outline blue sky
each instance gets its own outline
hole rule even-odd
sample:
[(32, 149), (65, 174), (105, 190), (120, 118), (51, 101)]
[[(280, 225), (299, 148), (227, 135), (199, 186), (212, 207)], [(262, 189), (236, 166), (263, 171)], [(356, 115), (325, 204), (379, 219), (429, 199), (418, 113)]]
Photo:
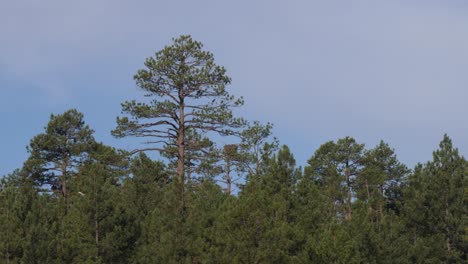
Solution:
[(42, 131), (52, 113), (60, 113), (70, 108), (76, 108), (85, 114), (86, 121), (95, 130), (97, 139), (114, 146), (129, 149), (136, 147), (136, 141), (112, 139), (110, 132), (115, 126), (115, 119), (120, 113), (120, 103), (125, 100), (142, 98), (143, 93), (136, 88), (132, 77), (143, 65), (144, 60), (180, 34), (190, 34), (205, 44), (205, 48), (214, 53), (217, 63), (226, 67), (233, 80), (230, 93), (245, 96), (246, 104), (238, 113), (248, 119), (274, 123), (276, 137), (289, 146), (302, 166), (320, 144), (346, 136), (351, 136), (372, 148), (381, 138), (395, 148), (400, 160), (410, 165), (430, 159), (444, 133), (448, 133), (463, 155), (468, 155), (468, 14), (468, 3), (462, 0), (440, 1), (398, 1), (332, 1), (271, 1), (204, 1), (149, 1), (89, 0), (73, 1), (45, 0), (17, 0), (0, 2), (0, 115), (2, 122), (0, 161), (0, 176), (20, 167), (27, 156), (25, 147), (31, 138)]

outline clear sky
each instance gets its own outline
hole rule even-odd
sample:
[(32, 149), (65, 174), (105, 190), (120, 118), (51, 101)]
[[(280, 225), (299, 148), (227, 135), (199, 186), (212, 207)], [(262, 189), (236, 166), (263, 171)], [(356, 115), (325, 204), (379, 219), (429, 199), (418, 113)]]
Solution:
[(115, 126), (115, 119), (120, 113), (120, 103), (125, 100), (142, 98), (143, 94), (135, 85), (132, 77), (143, 65), (144, 60), (180, 34), (190, 34), (205, 44), (205, 48), (214, 53), (217, 63), (226, 67), (234, 82), (229, 88), (232, 94), (245, 96), (246, 105), (239, 113), (249, 119), (275, 123), (275, 136), (291, 148), (300, 165), (304, 165), (320, 144), (346, 136), (351, 136), (372, 148), (381, 138), (395, 148), (400, 159), (410, 165), (430, 159), (444, 133), (448, 133), (463, 155), (468, 155), (468, 4), (467, 0), (433, 1), (429, 0), (303, 1), (258, 0), (212, 1), (96, 0), (65, 1), (61, 0), (17, 0), (0, 2), (0, 108), (1, 127), (0, 176), (21, 166), (27, 155), (25, 147), (33, 136), (43, 131), (51, 113), (58, 114), (73, 107), (84, 113), (87, 123), (95, 130), (97, 139), (111, 145), (128, 149), (136, 148), (135, 141), (111, 138), (110, 132)]

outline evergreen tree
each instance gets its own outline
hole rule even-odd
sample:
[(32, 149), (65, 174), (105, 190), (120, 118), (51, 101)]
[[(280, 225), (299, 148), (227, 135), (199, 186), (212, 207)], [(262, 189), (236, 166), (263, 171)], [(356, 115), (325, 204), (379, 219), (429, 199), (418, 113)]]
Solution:
[(223, 238), (225, 234), (216, 230), (216, 224), (219, 219), (219, 216), (221, 212), (221, 206), (228, 197), (228, 195), (223, 193), (222, 189), (211, 180), (205, 180), (194, 186), (190, 199), (190, 205), (188, 209), (186, 223), (187, 236), (186, 238), (188, 242), (187, 249), (188, 253), (186, 259), (186, 263), (219, 263), (216, 254), (219, 246), (216, 241)]
[[(218, 160), (218, 154), (214, 143), (207, 137), (199, 133), (195, 130), (192, 129), (185, 131), (185, 163), (184, 170), (186, 174), (186, 182), (189, 187), (191, 184), (192, 180), (199, 180), (202, 178), (212, 178), (219, 173), (219, 170), (215, 164)], [(171, 145), (167, 147), (165, 152), (162, 153), (164, 157), (168, 158), (170, 162), (168, 167), (172, 171), (177, 171), (177, 153), (178, 151), (175, 140)]]
[(121, 193), (127, 211), (132, 212), (136, 218), (132, 224), (135, 226), (134, 234), (137, 240), (134, 244), (134, 248), (131, 261), (133, 263), (153, 263), (150, 261), (142, 261), (147, 257), (144, 252), (148, 251), (148, 256), (155, 256), (154, 252), (150, 255), (151, 249), (149, 245), (148, 238), (156, 234), (149, 234), (144, 230), (148, 230), (147, 226), (153, 211), (162, 205), (165, 190), (171, 185), (171, 180), (164, 164), (159, 161), (152, 161), (145, 153), (141, 153), (132, 159), (130, 167), (131, 177), (126, 178), (123, 182)]
[(53, 190), (60, 190), (63, 197), (65, 206), (67, 205), (68, 190), (67, 185), (70, 177), (76, 172), (76, 168), (86, 159), (87, 150), (94, 144), (93, 131), (84, 122), (83, 115), (73, 108), (60, 115), (51, 115), (49, 123), (45, 128), (45, 132), (38, 135), (32, 139), (28, 148), (30, 156), (25, 165), (26, 170), (28, 171), (39, 186), (50, 185)]
[(296, 180), (299, 176), (299, 171), (295, 167), (295, 161), (288, 148), (285, 146), (268, 162), (267, 173), (263, 175), (257, 175), (250, 180), (237, 198), (229, 199), (226, 209), (222, 209), (221, 220), (217, 227), (219, 231), (225, 234), (220, 245), (222, 258), (220, 263), (288, 263), (293, 261), (295, 248), (294, 231), (289, 222), (292, 216), (292, 202), (291, 198)]
[(131, 210), (126, 204), (125, 196), (121, 194), (122, 189), (121, 184), (123, 179), (127, 174), (127, 163), (124, 153), (102, 144), (95, 144), (94, 148), (89, 153), (89, 160), (78, 169), (76, 176), (70, 183), (70, 187), (73, 191), (70, 197), (72, 205), (64, 220), (64, 225), (61, 230), (64, 248), (64, 263), (83, 263), (87, 261), (107, 263), (127, 263), (133, 254), (133, 250), (137, 237), (135, 222), (137, 218), (135, 211)]
[(343, 217), (349, 221), (352, 217), (352, 203), (355, 192), (355, 182), (362, 167), (362, 158), (364, 145), (356, 143), (355, 139), (347, 137), (337, 141), (336, 143), (331, 141), (324, 144), (317, 150), (312, 158), (308, 162), (309, 166), (305, 167), (305, 173), (310, 177), (314, 178), (319, 185), (326, 189), (326, 194), (330, 199), (333, 205), (333, 209), (338, 217)]
[(125, 179), (123, 183), (123, 190), (127, 196), (127, 200), (130, 207), (136, 208), (140, 219), (142, 220), (151, 212), (161, 199), (164, 188), (171, 183), (171, 179), (165, 165), (160, 161), (153, 161), (145, 153), (141, 153), (131, 160), (130, 169), (131, 177)]
[(162, 195), (159, 201), (154, 201), (155, 205), (143, 222), (142, 227), (141, 236), (138, 242), (138, 250), (134, 259), (134, 263), (184, 263), (188, 255), (188, 250), (187, 232), (185, 222), (186, 218), (187, 206), (182, 207), (180, 198), (178, 200), (180, 190), (177, 181), (173, 181), (163, 189)]
[(222, 149), (217, 151), (218, 163), (216, 164), (218, 170), (222, 175), (220, 181), (226, 184), (226, 190), (230, 195), (235, 186), (242, 187), (243, 183), (248, 181), (251, 177), (265, 173), (269, 160), (278, 149), (278, 141), (276, 138), (270, 139), (272, 135), (272, 124), (268, 123), (264, 125), (257, 121), (248, 124), (245, 129), (241, 131), (238, 135), (241, 140), (238, 144), (225, 144)]
[[(417, 165), (411, 173), (397, 158), (395, 152), (384, 141), (369, 151), (349, 137), (325, 143), (313, 154), (303, 174), (287, 145), (278, 149), (277, 139), (270, 140), (271, 126), (255, 122), (242, 131), (235, 131), (240, 141), (217, 148), (204, 129), (187, 126), (184, 131), (184, 154), (183, 183), (173, 176), (179, 164), (178, 137), (167, 139), (169, 143), (164, 149), (170, 162), (152, 161), (143, 151), (130, 158), (130, 153), (96, 142), (89, 127), (84, 124), (82, 114), (75, 110), (70, 110), (61, 115), (53, 115), (44, 132), (33, 138), (28, 148), (30, 155), (23, 167), (0, 180), (0, 263), (278, 263), (467, 263), (467, 187), (468, 163), (453, 145), (449, 137), (445, 135), (431, 161)], [(159, 59), (174, 53), (187, 45), (194, 50), (201, 49), (196, 42), (186, 38), (176, 40), (174, 45), (158, 53)], [(150, 118), (158, 120), (152, 111), (160, 111), (173, 94), (148, 90), (156, 96), (166, 95), (169, 99), (153, 109), (137, 104), (141, 111), (150, 111)], [(202, 95), (222, 86), (211, 86), (184, 102), (208, 99)], [(235, 180), (245, 176), (243, 187), (231, 193)], [(146, 133), (149, 127), (140, 126), (133, 132), (121, 129), (121, 133)], [(150, 65), (163, 67), (162, 61), (149, 61)], [(216, 182), (221, 179), (226, 184), (227, 192)], [(237, 127), (229, 126), (225, 133), (232, 134)], [(131, 125), (140, 125), (138, 117)], [(196, 72), (201, 76), (207, 72)]]
[(187, 131), (215, 132), (225, 136), (233, 133), (233, 128), (238, 128), (244, 125), (244, 120), (233, 117), (231, 108), (243, 105), (243, 99), (237, 99), (228, 93), (226, 87), (231, 81), (224, 68), (215, 64), (213, 54), (204, 50), (201, 42), (195, 41), (189, 36), (181, 36), (173, 40), (173, 44), (157, 52), (154, 57), (148, 58), (145, 63), (146, 68), (138, 71), (134, 78), (138, 86), (146, 92), (148, 96), (157, 98), (148, 103), (129, 101), (122, 104), (123, 112), (132, 118), (125, 117), (117, 118), (117, 127), (112, 134), (117, 137), (133, 136), (149, 138), (148, 143), (154, 145), (148, 148), (135, 150), (140, 151), (154, 150), (171, 154), (172, 150), (167, 149), (172, 146), (178, 149), (175, 155), (177, 162), (177, 172), (179, 184), (183, 187), (184, 183), (184, 172), (186, 156)]
[(54, 263), (56, 256), (56, 251), (53, 243), (54, 239), (53, 225), (58, 220), (54, 218), (51, 198), (48, 194), (42, 195), (38, 195), (36, 186), (30, 177), (23, 171), (17, 170), (12, 174), (5, 178), (1, 178), (0, 189), (0, 225), (3, 229), (0, 233), (0, 261), (3, 263)]
[(464, 204), (464, 184), (466, 184), (466, 160), (460, 156), (457, 149), (453, 148), (451, 139), (445, 135), (439, 146), (440, 148), (433, 153), (433, 160), (423, 165), (418, 165), (409, 179), (409, 185), (406, 190), (405, 215), (407, 222), (407, 228), (411, 235), (410, 240), (412, 247), (412, 260), (419, 263), (426, 262), (438, 262), (459, 263), (467, 260), (467, 247), (464, 236), (463, 216), (467, 213)]
[(384, 209), (391, 209), (398, 213), (399, 211), (399, 205), (402, 201), (402, 189), (405, 183), (405, 178), (409, 171), (406, 166), (399, 162), (394, 151), (385, 143), (382, 140), (375, 148), (365, 151), (364, 155), (362, 159), (363, 168), (356, 180), (356, 190), (358, 199), (366, 202), (371, 213), (374, 219), (381, 219), (384, 215)]
[(259, 175), (265, 172), (267, 162), (278, 149), (279, 144), (278, 140), (274, 137), (270, 140), (272, 136), (272, 130), (273, 126), (270, 122), (263, 126), (259, 121), (254, 121), (253, 123), (248, 125), (240, 134), (241, 140), (239, 151), (243, 157), (242, 169), (250, 175)]

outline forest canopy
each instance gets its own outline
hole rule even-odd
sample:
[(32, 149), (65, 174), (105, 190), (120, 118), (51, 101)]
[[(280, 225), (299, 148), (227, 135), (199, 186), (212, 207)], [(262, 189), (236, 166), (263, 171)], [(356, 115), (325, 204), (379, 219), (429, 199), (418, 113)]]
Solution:
[[(272, 124), (235, 116), (234, 109), (244, 104), (243, 98), (232, 95), (229, 90), (230, 79), (225, 68), (217, 64), (212, 53), (205, 50), (202, 43), (186, 35), (173, 39), (172, 43), (149, 57), (133, 77), (144, 99), (122, 102), (122, 113), (112, 134), (116, 138), (138, 137), (144, 145), (136, 145), (132, 150), (122, 150), (97, 141), (92, 128), (86, 124), (84, 115), (75, 109), (52, 115), (43, 132), (32, 138), (27, 148), (29, 156), (22, 167), (0, 179), (0, 263), (466, 263), (468, 248), (467, 186), (468, 162), (461, 156), (448, 135), (444, 135), (431, 160), (411, 168), (402, 163), (389, 143), (382, 141), (377, 145), (369, 147), (351, 137), (325, 142), (315, 151), (311, 149), (310, 158), (304, 167), (297, 166), (293, 152), (274, 137)], [(151, 151), (160, 152), (160, 159), (152, 159)]]

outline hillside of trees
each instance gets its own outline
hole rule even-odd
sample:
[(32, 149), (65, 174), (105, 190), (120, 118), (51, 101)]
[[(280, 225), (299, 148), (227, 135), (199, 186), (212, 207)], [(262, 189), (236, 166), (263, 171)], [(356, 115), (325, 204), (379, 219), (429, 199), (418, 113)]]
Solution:
[(272, 124), (246, 120), (235, 116), (234, 109), (243, 105), (244, 100), (229, 93), (230, 80), (225, 68), (216, 64), (212, 53), (203, 49), (203, 45), (189, 36), (181, 36), (148, 59), (134, 77), (142, 100), (122, 102), (122, 112), (111, 135), (124, 141), (131, 136), (141, 141), (131, 150), (123, 150), (98, 142), (93, 135), (94, 131), (85, 123), (83, 114), (74, 109), (52, 115), (43, 132), (32, 138), (27, 149), (29, 156), (21, 168), (0, 178), (0, 263), (467, 263), (468, 241), (467, 193), (468, 162), (457, 150), (448, 135), (443, 135), (439, 146), (434, 146), (433, 159), (410, 168), (399, 161), (392, 146), (382, 140), (377, 146), (369, 147), (351, 137), (325, 142), (316, 150), (311, 150), (310, 157), (305, 167), (297, 167), (293, 153), (272, 134)]

